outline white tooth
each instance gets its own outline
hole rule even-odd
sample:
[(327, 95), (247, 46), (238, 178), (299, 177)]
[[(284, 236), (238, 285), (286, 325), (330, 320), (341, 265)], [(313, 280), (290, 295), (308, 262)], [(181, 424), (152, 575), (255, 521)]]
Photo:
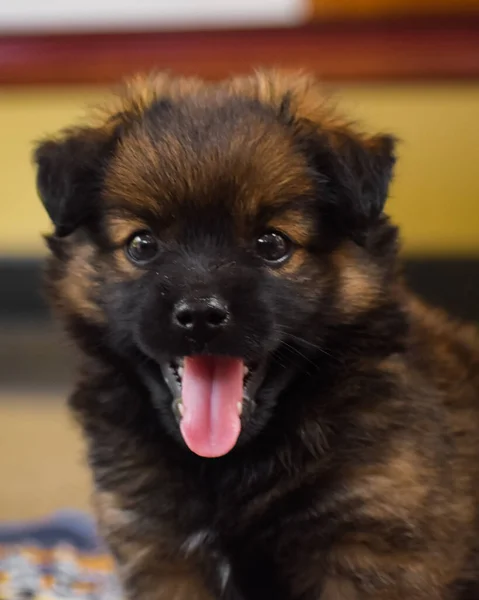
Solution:
[(181, 416), (182, 418), (184, 415), (184, 406), (181, 400), (181, 398), (178, 402), (178, 409), (179, 413)]
[(243, 404), (242, 402), (238, 402), (237, 405), (237, 410), (239, 415), (241, 415), (243, 410)]
[(249, 368), (246, 366), (244, 366), (244, 376), (248, 376), (247, 375), (249, 371)]
[(178, 360), (178, 364), (181, 368), (183, 366), (184, 362), (184, 358), (179, 358)]
[(178, 368), (178, 373), (181, 379), (183, 377), (184, 369), (184, 368), (185, 367), (181, 366), (179, 367)]

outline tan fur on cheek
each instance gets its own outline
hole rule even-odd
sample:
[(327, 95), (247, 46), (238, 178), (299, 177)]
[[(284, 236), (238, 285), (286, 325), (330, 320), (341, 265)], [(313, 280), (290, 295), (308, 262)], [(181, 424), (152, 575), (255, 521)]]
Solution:
[(111, 274), (111, 280), (119, 282), (125, 281), (125, 278), (132, 280), (139, 278), (144, 272), (141, 268), (132, 263), (127, 256), (125, 250), (122, 248), (115, 251), (113, 258), (114, 267)]
[(330, 273), (304, 248), (299, 247), (295, 249), (289, 259), (278, 267), (271, 269), (271, 273), (276, 277), (292, 281), (305, 301), (315, 303), (318, 299), (331, 284), (330, 277)]
[(362, 251), (351, 243), (343, 246), (333, 253), (332, 258), (333, 264), (337, 272), (338, 284), (338, 307), (344, 315), (353, 316), (372, 308), (377, 300), (380, 292), (379, 272), (376, 266), (369, 261)]
[(95, 259), (94, 254), (94, 249), (87, 244), (76, 247), (73, 256), (68, 263), (64, 277), (58, 281), (55, 287), (59, 305), (70, 314), (80, 315), (89, 320), (96, 323), (103, 323), (105, 319), (103, 311), (95, 300), (95, 294), (98, 289), (98, 271), (94, 264)]
[(294, 275), (298, 273), (305, 263), (307, 259), (307, 252), (304, 248), (299, 248), (294, 250), (290, 258), (279, 268), (274, 271), (277, 275), (286, 276)]

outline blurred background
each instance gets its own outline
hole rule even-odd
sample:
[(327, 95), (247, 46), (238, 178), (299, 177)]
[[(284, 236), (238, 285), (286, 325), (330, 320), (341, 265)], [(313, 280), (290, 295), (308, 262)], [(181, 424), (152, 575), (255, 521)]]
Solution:
[(402, 227), (406, 270), (411, 285), (425, 297), (468, 320), (479, 319), (479, 0), (208, 0), (42, 0), (18, 0), (0, 3), (0, 472), (3, 478), (0, 493), (0, 519), (36, 517), (60, 507), (87, 508), (89, 483), (82, 456), (80, 437), (65, 412), (64, 400), (72, 381), (73, 354), (54, 326), (40, 293), (40, 269), (45, 250), (40, 233), (49, 231), (49, 223), (36, 196), (30, 156), (33, 141), (81, 117), (85, 107), (101, 99), (110, 85), (129, 73), (157, 68), (216, 79), (257, 66), (298, 67), (314, 72), (342, 98), (342, 106), (372, 130), (392, 131), (401, 138), (400, 158), (389, 204), (389, 212)]

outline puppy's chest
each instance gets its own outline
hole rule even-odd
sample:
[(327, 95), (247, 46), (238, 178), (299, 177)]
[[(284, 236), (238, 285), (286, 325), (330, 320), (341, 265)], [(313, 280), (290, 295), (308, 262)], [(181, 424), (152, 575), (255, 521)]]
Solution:
[(228, 494), (224, 491), (216, 495), (203, 489), (203, 493), (199, 490), (195, 496), (190, 496), (177, 515), (177, 527), (181, 534), (177, 539), (177, 551), (187, 559), (192, 559), (201, 565), (211, 584), (221, 593), (221, 597), (241, 600), (245, 597), (249, 600), (264, 599), (264, 592), (276, 590), (274, 598), (282, 600), (286, 585), (276, 567), (276, 556), (281, 526), (271, 527), (262, 516), (251, 516), (252, 501), (239, 500), (234, 493)]
[(264, 600), (265, 594), (271, 594), (274, 590), (274, 597), (278, 600), (287, 600), (286, 589), (286, 582), (282, 580), (280, 574), (275, 566), (274, 556), (266, 546), (253, 539), (247, 540), (244, 536), (240, 536), (235, 539), (223, 535), (216, 530), (203, 529), (191, 533), (184, 540), (181, 546), (181, 551), (187, 558), (191, 558), (203, 566), (203, 571), (211, 587), (215, 590), (219, 597), (230, 600)]

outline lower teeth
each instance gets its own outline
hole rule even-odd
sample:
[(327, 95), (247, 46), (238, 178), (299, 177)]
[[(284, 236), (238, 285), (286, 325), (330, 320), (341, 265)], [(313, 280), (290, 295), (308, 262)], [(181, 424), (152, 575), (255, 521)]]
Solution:
[(184, 417), (184, 406), (182, 400), (182, 398), (176, 398), (173, 403), (173, 407), (174, 411), (176, 411), (180, 417)]

